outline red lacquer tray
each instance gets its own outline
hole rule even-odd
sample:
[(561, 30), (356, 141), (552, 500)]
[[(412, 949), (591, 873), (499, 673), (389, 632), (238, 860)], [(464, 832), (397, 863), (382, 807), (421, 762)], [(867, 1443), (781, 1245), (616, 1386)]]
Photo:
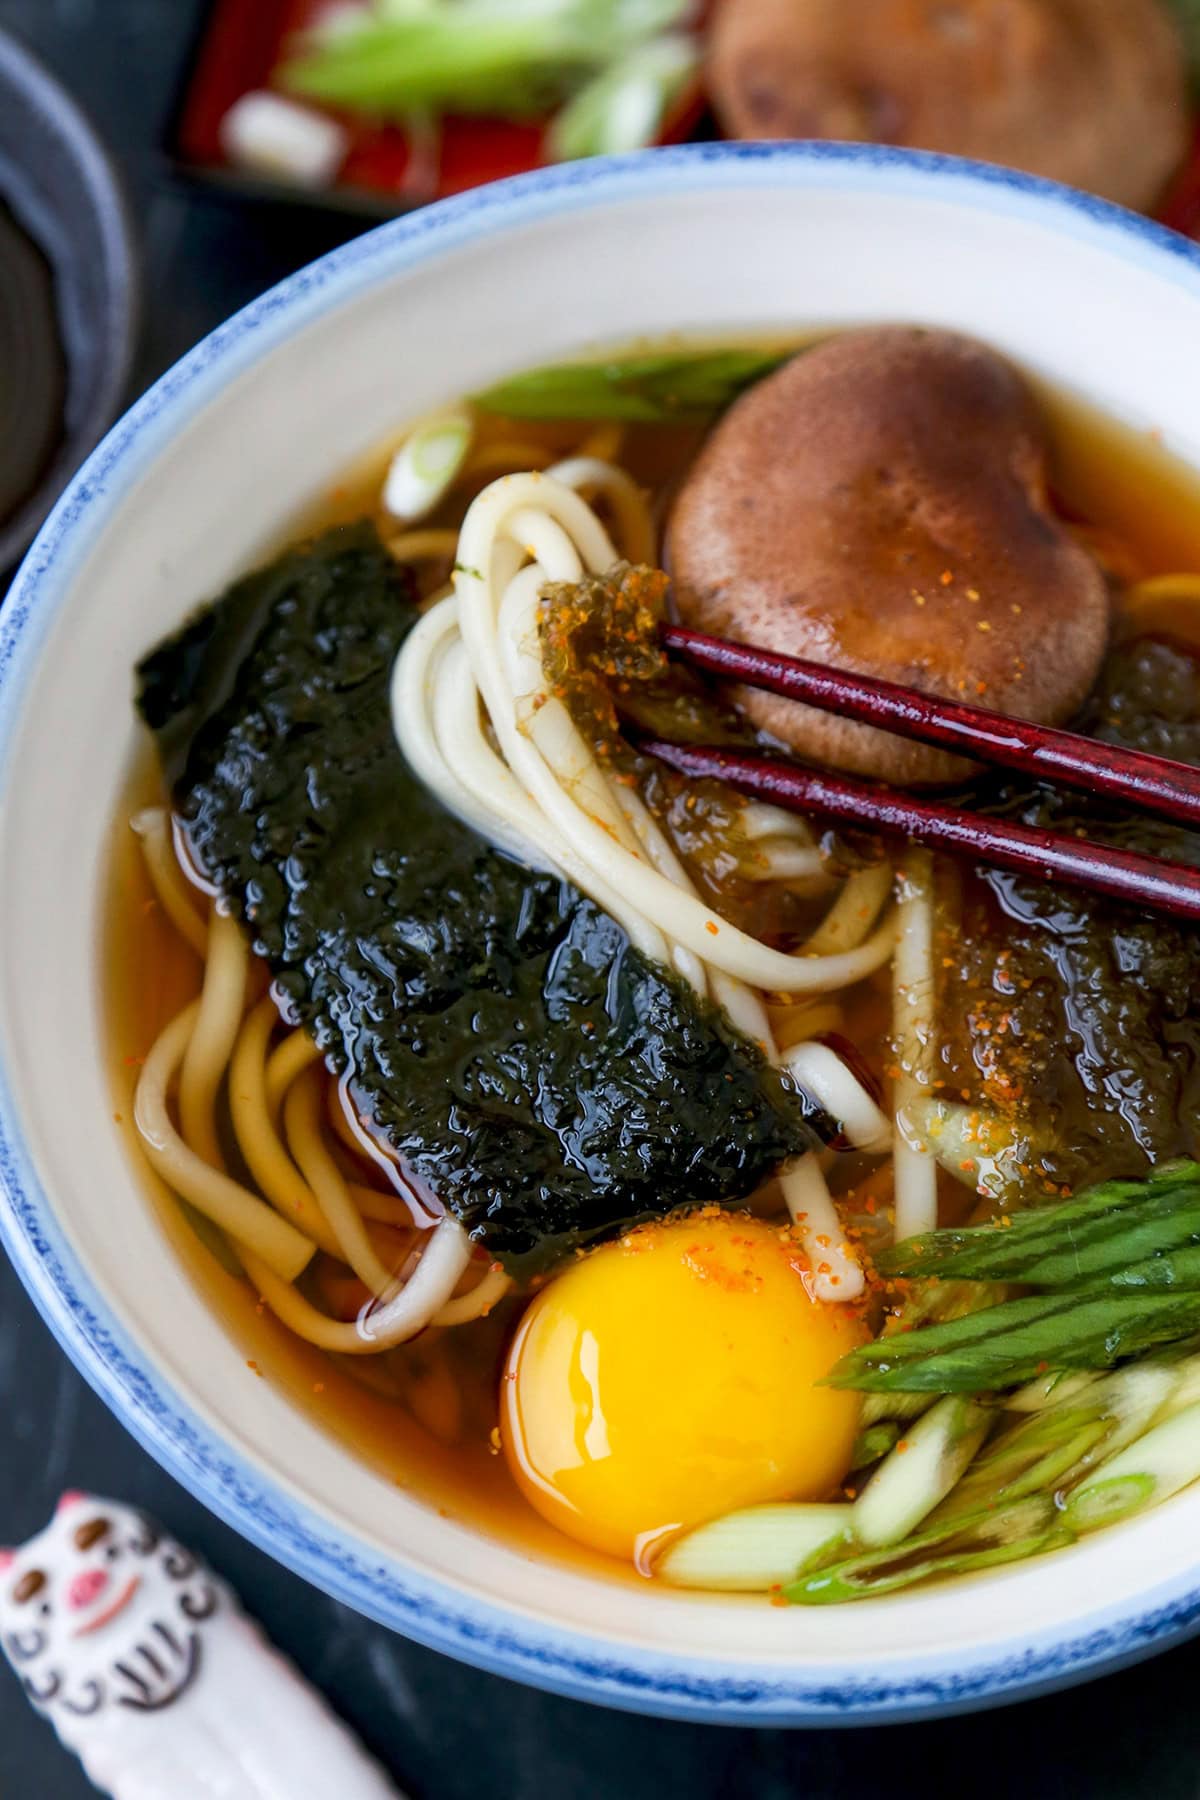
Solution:
[[(311, 192), (236, 171), (227, 164), (220, 142), (220, 123), (233, 103), (245, 93), (266, 86), (287, 40), (328, 9), (328, 0), (216, 0), (207, 13), (186, 77), (182, 99), (171, 130), (169, 148), (174, 163), (187, 172), (245, 192), (387, 214), (533, 168), (544, 162), (544, 124), (471, 117), (448, 117), (443, 121), (434, 166), (412, 159), (407, 133), (397, 127), (373, 125), (339, 114), (351, 135), (351, 149), (334, 189)], [(704, 112), (699, 83), (676, 106), (661, 141), (679, 141), (694, 132)]]

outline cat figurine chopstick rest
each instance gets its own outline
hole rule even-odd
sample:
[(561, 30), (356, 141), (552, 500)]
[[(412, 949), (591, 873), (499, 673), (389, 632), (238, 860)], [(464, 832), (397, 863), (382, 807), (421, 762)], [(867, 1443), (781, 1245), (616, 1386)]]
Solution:
[(398, 1800), (398, 1791), (304, 1678), (273, 1648), (227, 1587), (187, 1550), (130, 1507), (72, 1492), (63, 1497), (50, 1524), (19, 1550), (0, 1550), (0, 1643), (32, 1703), (53, 1723), (63, 1744), (79, 1756), (91, 1781), (114, 1800), (365, 1800)]

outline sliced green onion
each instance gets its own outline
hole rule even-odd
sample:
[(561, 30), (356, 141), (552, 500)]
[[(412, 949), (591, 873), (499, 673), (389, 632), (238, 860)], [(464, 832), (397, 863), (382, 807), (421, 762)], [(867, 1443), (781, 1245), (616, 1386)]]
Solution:
[(475, 403), (484, 410), (527, 419), (599, 419), (638, 422), (662, 422), (674, 419), (705, 418), (722, 410), (746, 388), (781, 365), (792, 354), (731, 349), (687, 354), (640, 356), (600, 362), (550, 366), (503, 382), (475, 396)]
[(991, 1442), (969, 1469), (939, 1511), (938, 1519), (970, 1514), (982, 1507), (1004, 1505), (1037, 1491), (1060, 1491), (1080, 1479), (1100, 1461), (1136, 1439), (1154, 1420), (1179, 1382), (1178, 1365), (1154, 1361), (1134, 1364), (1092, 1384), (1078, 1398), (1030, 1415)]
[(855, 1471), (864, 1469), (879, 1461), (891, 1451), (899, 1439), (903, 1428), (900, 1420), (888, 1419), (871, 1424), (861, 1431), (853, 1447), (850, 1467)]
[(860, 1415), (860, 1431), (864, 1432), (882, 1422), (893, 1422), (901, 1424), (919, 1417), (935, 1403), (935, 1396), (925, 1393), (888, 1392), (884, 1393), (864, 1393)]
[(935, 1516), (934, 1523), (974, 1514), (986, 1507), (1009, 1504), (1046, 1490), (1055, 1491), (1074, 1471), (1099, 1456), (1113, 1429), (1113, 1422), (1098, 1411), (1082, 1408), (1066, 1410), (1062, 1419), (1053, 1413), (1036, 1415), (995, 1443), (967, 1472)]
[(1006, 1411), (1022, 1414), (1031, 1414), (1059, 1406), (1068, 1400), (1076, 1399), (1089, 1387), (1100, 1378), (1097, 1373), (1077, 1371), (1049, 1370), (1003, 1398), (1002, 1405)]
[(1164, 1420), (1200, 1401), (1200, 1355), (1189, 1353), (1183, 1356), (1177, 1365), (1177, 1381), (1159, 1416), (1160, 1420)]
[(1063, 1523), (1074, 1532), (1087, 1532), (1163, 1501), (1200, 1477), (1200, 1403), (1196, 1403), (1162, 1422), (1104, 1462), (1069, 1495), (1063, 1511)]
[(723, 1591), (765, 1591), (793, 1579), (802, 1564), (819, 1550), (845, 1544), (852, 1510), (848, 1504), (815, 1505), (787, 1503), (758, 1506), (731, 1513), (672, 1542), (655, 1564), (655, 1574), (673, 1586)]
[(700, 67), (698, 40), (681, 34), (669, 34), (643, 44), (594, 77), (558, 112), (547, 133), (546, 146), (551, 159), (561, 161), (632, 151), (653, 144), (661, 132), (668, 111)]
[(832, 1564), (822, 1558), (802, 1571), (796, 1581), (783, 1587), (782, 1598), (792, 1604), (830, 1604), (879, 1597), (935, 1578), (944, 1578), (1030, 1557), (1071, 1542), (1073, 1534), (1061, 1523), (1051, 1498), (1037, 1495), (1006, 1509), (932, 1528), (892, 1547), (855, 1554)]
[(275, 80), (291, 92), (372, 117), (406, 119), (416, 112), (478, 113), (521, 118), (541, 112), (573, 93), (581, 83), (638, 45), (681, 22), (688, 0), (458, 0), (452, 5), (396, 4), (396, 0), (379, 0), (356, 20), (338, 19), (334, 30), (308, 32), (300, 41), (299, 50), (276, 71)]
[(896, 1445), (853, 1505), (852, 1531), (857, 1542), (871, 1549), (899, 1543), (948, 1495), (981, 1444), (995, 1414), (972, 1401), (952, 1395), (929, 1410)]
[(470, 413), (462, 408), (453, 408), (420, 421), (393, 456), (385, 480), (382, 499), (385, 509), (398, 520), (412, 524), (428, 516), (443, 499), (460, 472), (470, 450), (475, 428)]

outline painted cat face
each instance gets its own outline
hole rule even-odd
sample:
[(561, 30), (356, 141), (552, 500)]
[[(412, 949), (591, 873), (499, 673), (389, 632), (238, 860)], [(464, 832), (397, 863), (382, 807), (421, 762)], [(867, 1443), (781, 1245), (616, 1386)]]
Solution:
[(83, 1494), (65, 1494), (50, 1524), (17, 1552), (0, 1552), (0, 1645), (22, 1680), (30, 1699), (47, 1711), (62, 1709), (86, 1717), (108, 1702), (147, 1711), (169, 1703), (189, 1684), (198, 1660), (197, 1628), (221, 1603), (221, 1592), (191, 1554), (130, 1508)]

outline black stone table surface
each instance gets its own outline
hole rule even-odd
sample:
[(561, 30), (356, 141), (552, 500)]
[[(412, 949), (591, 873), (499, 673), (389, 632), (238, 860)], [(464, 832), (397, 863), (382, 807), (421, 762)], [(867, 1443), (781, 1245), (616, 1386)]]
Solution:
[[(755, 1800), (941, 1800), (942, 1795), (1057, 1800), (1191, 1800), (1200, 1793), (1200, 1643), (1071, 1692), (980, 1715), (918, 1725), (802, 1732), (710, 1728), (640, 1719), (550, 1697), (468, 1669), (393, 1636), (309, 1588), (219, 1524), (150, 1460), (99, 1403), (49, 1336), (6, 1263), (0, 1257), (0, 1542), (18, 1542), (43, 1524), (62, 1488), (84, 1486), (155, 1511), (225, 1574), (278, 1641), (360, 1732), (415, 1800), (665, 1800), (745, 1796)], [(358, 228), (349, 221), (290, 210), (251, 209), (177, 187), (163, 174), (156, 148), (197, 16), (193, 0), (0, 0), (0, 22), (39, 52), (88, 108), (123, 167), (142, 232), (146, 267), (146, 317), (136, 384), (141, 387), (235, 308)], [(0, 1665), (0, 1800), (82, 1800), (93, 1791)]]

